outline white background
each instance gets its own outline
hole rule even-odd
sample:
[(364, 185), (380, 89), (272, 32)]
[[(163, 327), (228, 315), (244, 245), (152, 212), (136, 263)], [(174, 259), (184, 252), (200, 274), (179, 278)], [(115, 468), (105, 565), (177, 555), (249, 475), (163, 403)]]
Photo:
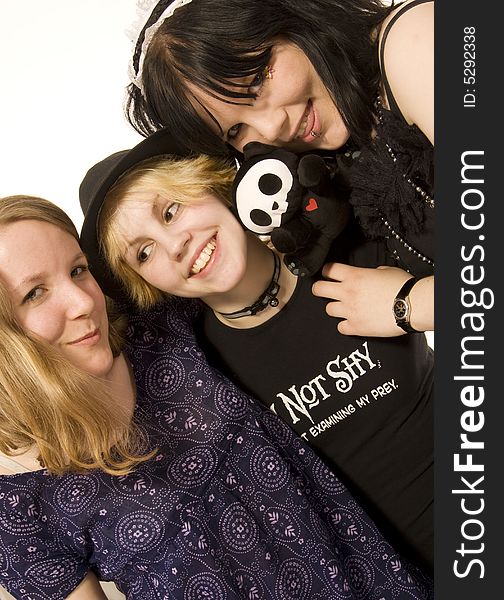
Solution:
[(42, 196), (61, 206), (80, 229), (82, 218), (78, 200), (78, 187), (87, 169), (100, 159), (116, 151), (131, 147), (142, 139), (130, 126), (123, 115), (123, 103), (128, 82), (127, 69), (131, 47), (125, 31), (136, 18), (135, 0), (0, 0), (0, 197), (13, 194), (26, 194)]

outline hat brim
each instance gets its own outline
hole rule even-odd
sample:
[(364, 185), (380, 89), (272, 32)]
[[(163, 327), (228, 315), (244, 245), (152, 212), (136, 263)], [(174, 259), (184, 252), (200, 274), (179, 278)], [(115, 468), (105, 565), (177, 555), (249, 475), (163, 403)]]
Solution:
[(173, 135), (165, 130), (161, 130), (146, 138), (131, 149), (116, 153), (106, 158), (89, 169), (80, 186), (79, 193), (81, 207), (84, 213), (84, 220), (80, 237), (81, 246), (88, 259), (91, 272), (106, 295), (118, 300), (127, 300), (127, 293), (120, 281), (113, 275), (101, 252), (98, 230), (98, 224), (101, 210), (107, 193), (117, 180), (132, 167), (146, 159), (165, 154), (187, 157), (194, 154), (185, 145), (174, 139)]

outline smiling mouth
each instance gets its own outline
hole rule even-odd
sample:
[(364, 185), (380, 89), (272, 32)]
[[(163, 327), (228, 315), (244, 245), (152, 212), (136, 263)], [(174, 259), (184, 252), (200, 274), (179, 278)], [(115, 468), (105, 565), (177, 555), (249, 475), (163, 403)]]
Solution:
[(79, 344), (88, 340), (92, 340), (97, 336), (101, 333), (100, 332), (99, 328), (96, 328), (96, 329), (81, 337), (71, 342), (69, 342), (69, 345), (75, 345)]
[(216, 247), (216, 239), (212, 238), (206, 245), (203, 249), (198, 257), (195, 261), (190, 270), (191, 276), (200, 273), (207, 265), (211, 258)]
[(310, 129), (308, 129), (308, 118), (310, 114), (312, 106), (311, 100), (308, 100), (308, 103), (296, 136), (298, 138), (302, 138), (306, 136), (310, 132), (312, 123), (310, 125)]
[(307, 107), (302, 119), (295, 139), (300, 139), (308, 141), (316, 137), (320, 137), (320, 132), (315, 131), (315, 114), (313, 108), (312, 100), (308, 100)]

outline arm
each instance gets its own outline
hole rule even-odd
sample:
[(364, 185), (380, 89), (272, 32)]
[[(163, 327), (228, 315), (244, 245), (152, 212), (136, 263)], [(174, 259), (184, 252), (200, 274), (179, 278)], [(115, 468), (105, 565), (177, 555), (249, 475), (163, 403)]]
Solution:
[[(73, 600), (107, 600), (107, 596), (102, 589), (95, 575), (89, 569), (89, 564), (79, 554), (72, 552), (60, 536), (44, 527), (44, 522), (38, 519), (39, 512), (22, 514), (8, 510), (2, 505), (0, 518), (7, 523), (14, 519), (23, 527), (37, 525), (38, 530), (33, 539), (37, 552), (31, 553), (30, 544), (19, 542), (19, 533), (6, 528), (2, 530), (0, 540), (5, 555), (4, 566), (1, 573), (0, 583), (17, 595), (21, 589), (24, 597), (38, 596), (38, 579), (26, 576), (28, 569), (45, 569), (47, 573), (51, 568), (57, 573), (59, 564), (64, 564), (65, 576), (56, 576), (44, 582), (44, 597), (63, 597)], [(7, 497), (17, 488), (7, 481), (2, 483), (1, 492)]]
[(384, 67), (392, 92), (403, 115), (409, 124), (415, 124), (434, 145), (434, 3), (429, 2), (410, 9), (398, 18), (392, 27), (386, 40), (384, 54)]
[[(405, 334), (403, 330), (396, 325), (392, 310), (393, 301), (402, 284), (412, 276), (401, 269), (393, 267), (365, 268), (351, 266), (339, 263), (328, 263), (323, 270), (323, 275), (326, 279), (317, 281), (312, 288), (314, 295), (329, 299), (326, 309), (327, 314), (344, 319), (337, 326), (339, 332), (346, 335), (392, 337)], [(410, 296), (412, 310), (411, 325), (419, 331), (434, 331), (434, 277), (431, 276), (421, 280), (413, 287)]]
[(92, 572), (89, 572), (75, 590), (67, 596), (67, 600), (108, 600), (96, 577)]

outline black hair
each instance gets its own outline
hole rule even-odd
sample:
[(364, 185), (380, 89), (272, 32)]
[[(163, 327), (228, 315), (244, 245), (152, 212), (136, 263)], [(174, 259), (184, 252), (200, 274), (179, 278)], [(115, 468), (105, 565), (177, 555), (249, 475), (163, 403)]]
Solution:
[(187, 5), (179, 8), (161, 26), (151, 43), (144, 59), (142, 75), (143, 93), (133, 84), (129, 86), (125, 113), (133, 127), (144, 136), (167, 126), (192, 149), (200, 152), (221, 153), (228, 152), (225, 142), (198, 114), (193, 105), (196, 100), (186, 85), (188, 81), (217, 98), (230, 103), (251, 102), (255, 96), (246, 89), (238, 93), (236, 80), (257, 75), (264, 71), (270, 59), (273, 45), (279, 39), (293, 43), (305, 53), (324, 83), (340, 113), (354, 143), (359, 145), (368, 141), (375, 122), (374, 102), (379, 92), (380, 78), (376, 30), (394, 6), (384, 6), (380, 0), (194, 0)]

